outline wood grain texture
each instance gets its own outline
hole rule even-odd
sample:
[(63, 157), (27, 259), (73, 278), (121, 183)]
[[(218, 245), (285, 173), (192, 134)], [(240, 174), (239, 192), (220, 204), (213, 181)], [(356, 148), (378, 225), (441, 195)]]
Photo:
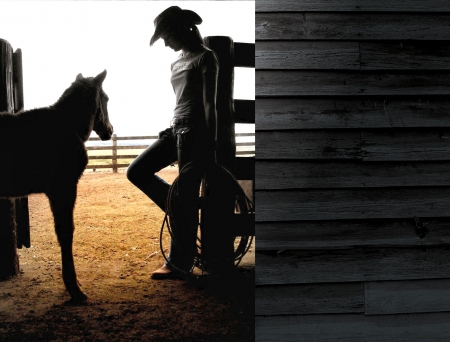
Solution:
[(426, 230), (424, 239), (417, 234), (414, 217), (403, 220), (364, 220), (350, 221), (346, 220), (332, 221), (307, 221), (285, 222), (265, 222), (257, 223), (255, 229), (258, 242), (257, 251), (304, 250), (349, 249), (359, 247), (388, 248), (401, 247), (428, 247), (450, 245), (450, 219), (439, 220), (435, 219), (419, 218), (420, 222), (424, 224)]
[(393, 131), (376, 131), (378, 132), (365, 131), (361, 132), (361, 143), (362, 157), (364, 161), (422, 161), (449, 160), (450, 152), (450, 132), (443, 129), (438, 131), (401, 131), (397, 132)]
[(437, 127), (441, 128), (450, 127), (450, 99), (442, 98), (432, 98), (420, 97), (410, 99), (382, 98), (369, 99), (317, 98), (286, 99), (282, 98), (260, 98), (256, 100), (256, 130), (322, 129), (370, 128)]
[(414, 42), (379, 42), (375, 43), (367, 42), (360, 42), (360, 49), (361, 59), (360, 62), (361, 70), (450, 70), (450, 42), (422, 41), (416, 41)]
[(351, 162), (305, 161), (294, 161), (257, 161), (254, 167), (257, 181), (256, 190), (320, 189), (345, 188), (396, 187), (435, 186), (450, 186), (450, 162), (419, 162), (415, 163), (403, 162)]
[(262, 41), (256, 42), (255, 60), (256, 68), (261, 69), (302, 69), (309, 70), (313, 69), (332, 70), (360, 70), (359, 42), (322, 42), (296, 41), (292, 42), (282, 41), (272, 41), (268, 42)]
[(361, 189), (315, 190), (294, 190), (256, 191), (256, 201), (257, 205), (256, 222), (281, 221), (334, 220), (351, 219), (400, 219), (405, 218), (410, 219), (415, 216), (422, 217), (450, 217), (450, 188), (424, 188), (397, 188), (385, 189), (381, 188)]
[(255, 136), (256, 159), (361, 159), (361, 150), (360, 145), (361, 141), (360, 132), (356, 131), (278, 131), (265, 131), (261, 132), (257, 132)]
[(444, 161), (450, 159), (450, 132), (444, 129), (438, 130), (395, 130), (359, 131), (353, 130), (335, 131), (259, 131), (256, 135), (256, 159), (270, 159), (277, 160), (290, 159), (331, 160), (329, 159), (376, 161)]
[(425, 13), (410, 13), (406, 14), (398, 13), (314, 13), (305, 12), (294, 13), (256, 13), (255, 17), (256, 33), (256, 40), (448, 40), (450, 33), (449, 19), (450, 13), (429, 14)]
[(443, 248), (436, 247), (424, 249), (410, 249), (404, 248), (394, 249), (367, 249), (312, 251), (282, 251), (281, 253), (256, 251), (256, 258), (257, 265), (255, 280), (256, 285), (308, 284), (321, 283), (402, 280), (413, 280), (450, 278), (450, 254), (447, 247)]
[(351, 72), (325, 71), (263, 71), (257, 70), (255, 77), (256, 85), (255, 94), (259, 97), (300, 96), (411, 96), (448, 95), (450, 91), (450, 72), (446, 71), (434, 72), (430, 71), (426, 72)]
[(364, 306), (365, 315), (388, 315), (404, 313), (439, 312), (443, 312), (450, 311), (450, 279), (440, 279), (438, 280), (402, 281), (380, 282), (366, 282), (364, 285)]
[(286, 316), (262, 316), (256, 317), (255, 339), (259, 342), (283, 341), (288, 342), (308, 341), (315, 342), (334, 342), (338, 341), (353, 342), (369, 341), (374, 342), (389, 342), (393, 341), (400, 342), (446, 341), (450, 335), (450, 313), (431, 313), (429, 314), (414, 314), (379, 316), (367, 316), (355, 314), (331, 315), (308, 315)]
[(304, 314), (359, 313), (364, 313), (364, 296), (362, 283), (345, 283), (343, 284), (325, 284), (273, 286), (256, 287), (255, 292), (255, 315), (281, 315)]
[(450, 70), (450, 45), (448, 41), (386, 41), (382, 42), (332, 41), (258, 41), (256, 45), (255, 60), (257, 69), (276, 70), (293, 70), (297, 69), (310, 70), (318, 69), (323, 70)]
[(296, 0), (258, 0), (255, 4), (255, 12), (274, 12), (281, 11), (285, 12), (294, 11), (313, 11), (317, 12), (352, 11), (358, 12), (363, 11), (386, 12), (438, 12), (436, 13), (450, 11), (450, 4), (445, 0), (431, 0), (427, 1), (419, 0), (382, 0), (376, 1), (354, 0), (304, 0), (300, 1)]

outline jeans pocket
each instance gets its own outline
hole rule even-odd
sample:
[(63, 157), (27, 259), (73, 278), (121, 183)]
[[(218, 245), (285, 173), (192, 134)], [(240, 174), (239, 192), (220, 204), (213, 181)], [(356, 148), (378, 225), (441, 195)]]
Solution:
[(193, 140), (193, 136), (194, 132), (193, 127), (180, 126), (178, 127), (173, 127), (175, 136), (176, 134), (177, 143), (177, 147), (180, 149), (188, 147), (192, 144)]

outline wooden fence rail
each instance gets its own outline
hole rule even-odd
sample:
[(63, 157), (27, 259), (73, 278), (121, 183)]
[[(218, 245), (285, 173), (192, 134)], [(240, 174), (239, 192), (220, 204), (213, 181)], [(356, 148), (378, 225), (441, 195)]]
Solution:
[[(110, 150), (112, 154), (104, 155), (90, 155), (88, 160), (111, 160), (112, 164), (89, 164), (86, 169), (112, 168), (115, 174), (119, 168), (127, 167), (131, 164), (126, 162), (119, 163), (118, 160), (123, 159), (135, 159), (139, 154), (118, 154), (117, 150), (140, 150), (145, 149), (151, 144), (129, 145), (118, 145), (116, 141), (123, 140), (127, 141), (138, 140), (153, 140), (159, 138), (156, 136), (138, 136), (118, 137), (115, 133), (112, 138), (112, 145), (102, 146), (88, 146), (85, 148), (89, 151), (101, 151)], [(251, 142), (240, 142), (236, 143), (236, 147), (254, 147), (247, 150), (241, 151), (237, 151), (235, 155), (254, 155), (255, 151), (255, 141)], [(235, 137), (254, 137), (255, 133), (236, 133)], [(90, 138), (88, 142), (97, 141), (101, 141), (100, 138)]]

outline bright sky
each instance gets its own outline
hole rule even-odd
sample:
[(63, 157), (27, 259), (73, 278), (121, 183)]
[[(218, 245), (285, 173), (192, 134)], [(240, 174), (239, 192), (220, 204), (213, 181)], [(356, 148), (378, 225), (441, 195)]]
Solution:
[[(26, 110), (50, 105), (56, 102), (65, 89), (69, 87), (79, 73), (86, 77), (95, 76), (107, 68), (108, 74), (103, 86), (110, 99), (108, 108), (110, 119), (118, 136), (143, 135), (153, 135), (169, 126), (174, 106), (174, 96), (170, 81), (170, 64), (179, 54), (164, 46), (164, 41), (158, 40), (150, 49), (149, 42), (154, 30), (153, 19), (166, 8), (173, 5), (192, 10), (199, 14), (204, 20), (199, 29), (203, 37), (220, 35), (229, 36), (236, 42), (254, 43), (255, 33), (254, 1), (0, 1), (2, 17), (0, 21), (0, 38), (7, 40), (15, 50), (20, 48), (23, 54), (24, 100)], [(253, 68), (235, 68), (234, 99), (254, 99), (255, 74)], [(254, 125), (241, 125), (235, 129), (240, 132), (254, 132)]]

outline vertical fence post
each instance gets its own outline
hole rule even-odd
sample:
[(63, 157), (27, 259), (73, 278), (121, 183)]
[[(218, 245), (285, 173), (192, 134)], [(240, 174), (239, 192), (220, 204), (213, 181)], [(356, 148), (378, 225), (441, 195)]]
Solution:
[[(234, 252), (234, 237), (228, 234), (235, 207), (235, 198), (222, 180), (208, 180), (202, 222), (201, 238), (202, 242), (202, 256), (206, 266), (214, 272), (226, 271), (234, 266), (233, 256)], [(217, 54), (219, 62), (219, 70), (217, 86), (216, 108), (217, 114), (217, 162), (234, 174), (236, 149), (235, 136), (235, 117), (233, 96), (234, 82), (234, 42), (230, 37), (222, 36), (204, 37), (204, 44)]]
[[(28, 248), (31, 246), (30, 239), (29, 209), (28, 202), (28, 197), (24, 197), (15, 200), (15, 212), (17, 235), (17, 247), (21, 248), (24, 246)], [(23, 82), (22, 55), (21, 49), (17, 49), (13, 54), (13, 75), (14, 97), (14, 112), (17, 113), (24, 109)]]
[[(8, 199), (2, 199), (0, 202), (0, 280), (19, 274), (19, 261), (16, 248), (17, 241), (16, 234), (16, 225), (14, 215), (14, 202)], [(14, 108), (12, 68), (12, 46), (6, 41), (0, 38), (0, 111), (7, 111), (13, 114)]]
[(112, 150), (112, 163), (113, 173), (117, 173), (118, 172), (117, 163), (117, 135), (115, 134), (113, 134), (112, 139), (113, 143)]

